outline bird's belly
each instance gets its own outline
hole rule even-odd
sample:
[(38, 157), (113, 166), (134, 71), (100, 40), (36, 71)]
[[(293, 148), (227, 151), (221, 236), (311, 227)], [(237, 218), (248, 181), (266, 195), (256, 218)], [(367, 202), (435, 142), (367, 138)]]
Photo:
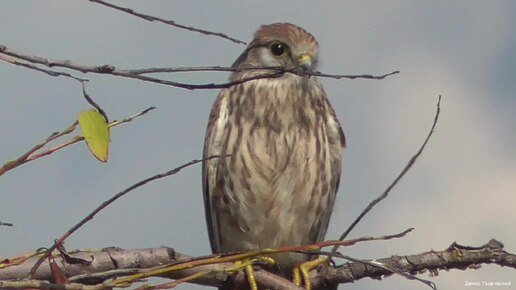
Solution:
[[(263, 132), (257, 131), (243, 139), (253, 146), (240, 146), (238, 150), (233, 150), (226, 171), (226, 186), (227, 202), (225, 210), (221, 210), (220, 221), (221, 236), (223, 240), (221, 251), (226, 252), (259, 249), (292, 245), (302, 245), (316, 242), (319, 230), (318, 225), (325, 211), (322, 207), (328, 204), (328, 192), (328, 188), (321, 185), (325, 183), (322, 179), (327, 178), (326, 170), (330, 154), (318, 151), (328, 146), (318, 146), (311, 136), (286, 132), (274, 133), (264, 130)], [(308, 256), (300, 254), (288, 254), (275, 257), (280, 265), (289, 266), (307, 260)]]

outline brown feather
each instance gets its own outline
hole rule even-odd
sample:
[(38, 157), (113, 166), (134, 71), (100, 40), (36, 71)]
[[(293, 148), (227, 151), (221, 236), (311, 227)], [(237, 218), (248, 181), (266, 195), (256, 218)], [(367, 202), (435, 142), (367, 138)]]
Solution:
[[(344, 134), (322, 86), (315, 77), (302, 76), (287, 73), (279, 78), (253, 80), (224, 89), (219, 94), (211, 110), (204, 146), (204, 157), (231, 154), (229, 158), (211, 159), (203, 164), (203, 187), (206, 216), (212, 251), (216, 253), (251, 250), (281, 246), (311, 244), (324, 239), (337, 193), (340, 178), (342, 149), (345, 145)], [(318, 55), (318, 44), (314, 37), (303, 29), (292, 24), (280, 23), (261, 27), (255, 34), (255, 38), (235, 63), (234, 67), (258, 67), (276, 65), (288, 66), (297, 65), (298, 55), (309, 54), (315, 63)], [(285, 276), (297, 265), (310, 259), (308, 255), (297, 253), (289, 253), (274, 256), (281, 272)], [(286, 45), (288, 53), (281, 56), (272, 55), (269, 45), (278, 41)], [(263, 70), (247, 70), (233, 73), (230, 80), (238, 80), (253, 75), (267, 73)]]

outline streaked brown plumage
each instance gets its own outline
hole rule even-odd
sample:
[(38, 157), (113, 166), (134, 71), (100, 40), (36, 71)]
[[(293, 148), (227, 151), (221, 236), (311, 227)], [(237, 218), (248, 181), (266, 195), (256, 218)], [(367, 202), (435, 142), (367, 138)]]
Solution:
[[(310, 244), (324, 239), (333, 207), (341, 173), (341, 155), (345, 142), (341, 127), (321, 85), (315, 77), (286, 73), (282, 77), (253, 80), (221, 90), (212, 108), (207, 129), (204, 147), (204, 157), (230, 154), (229, 158), (211, 159), (203, 164), (203, 186), (206, 216), (212, 251), (219, 253), (292, 245)], [(318, 58), (318, 43), (312, 35), (300, 27), (285, 22), (262, 26), (255, 34), (253, 40), (232, 66), (239, 68), (272, 66), (297, 67), (312, 70)], [(289, 273), (293, 267), (309, 259), (308, 255), (291, 253), (274, 257), (282, 273)], [(271, 72), (263, 70), (243, 70), (232, 74), (229, 80), (234, 81), (251, 76)]]

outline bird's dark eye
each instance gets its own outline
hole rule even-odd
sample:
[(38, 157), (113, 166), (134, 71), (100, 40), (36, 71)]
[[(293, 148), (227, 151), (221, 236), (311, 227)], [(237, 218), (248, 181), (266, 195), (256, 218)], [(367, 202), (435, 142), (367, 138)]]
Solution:
[(272, 44), (270, 48), (271, 51), (274, 55), (279, 56), (283, 55), (286, 51), (286, 45), (282, 43), (276, 42)]

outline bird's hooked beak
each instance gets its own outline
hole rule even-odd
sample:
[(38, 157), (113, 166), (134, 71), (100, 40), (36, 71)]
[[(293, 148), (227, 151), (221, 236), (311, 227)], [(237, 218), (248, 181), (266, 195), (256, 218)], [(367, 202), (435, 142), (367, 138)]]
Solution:
[(306, 53), (303, 53), (299, 55), (298, 60), (298, 65), (305, 71), (311, 71), (312, 65), (312, 57), (310, 54)]

